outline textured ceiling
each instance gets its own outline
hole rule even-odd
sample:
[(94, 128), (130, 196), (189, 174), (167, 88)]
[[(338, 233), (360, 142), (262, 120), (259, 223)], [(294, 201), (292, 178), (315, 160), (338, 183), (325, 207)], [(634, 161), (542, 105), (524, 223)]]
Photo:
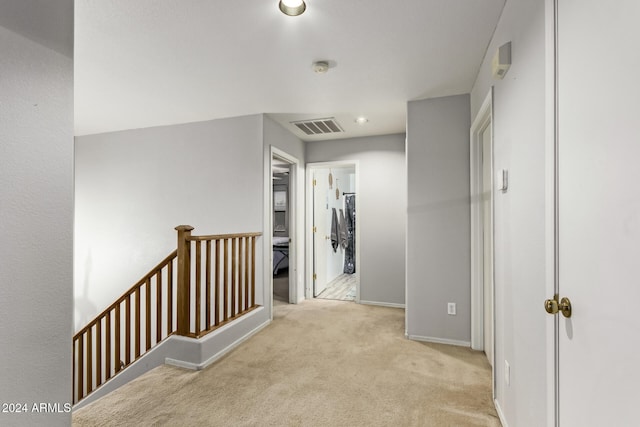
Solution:
[[(304, 140), (329, 139), (330, 135), (309, 137), (290, 125), (290, 121), (313, 118), (335, 117), (345, 131), (337, 138), (405, 132), (407, 101), (469, 92), (502, 9), (505, 0), (308, 0), (306, 13), (298, 17), (288, 17), (279, 12), (277, 0), (222, 1), (218, 0), (75, 0), (75, 122), (77, 135), (189, 122), (266, 112)], [(313, 73), (312, 62), (327, 59), (332, 66), (327, 74)], [(354, 121), (359, 114), (370, 118), (366, 125), (357, 125)]]

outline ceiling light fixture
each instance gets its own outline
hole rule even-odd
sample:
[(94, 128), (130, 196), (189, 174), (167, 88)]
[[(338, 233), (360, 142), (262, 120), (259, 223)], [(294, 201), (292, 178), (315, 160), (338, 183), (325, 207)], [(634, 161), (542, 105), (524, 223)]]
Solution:
[(329, 63), (328, 61), (318, 61), (313, 63), (313, 69), (315, 73), (323, 74), (327, 72), (328, 72), (329, 68), (330, 68)]
[(302, 14), (306, 9), (306, 5), (304, 0), (279, 0), (279, 8), (284, 15), (293, 16), (298, 16)]
[(362, 125), (366, 124), (369, 120), (365, 117), (361, 117), (363, 116), (356, 118), (355, 121), (357, 124)]

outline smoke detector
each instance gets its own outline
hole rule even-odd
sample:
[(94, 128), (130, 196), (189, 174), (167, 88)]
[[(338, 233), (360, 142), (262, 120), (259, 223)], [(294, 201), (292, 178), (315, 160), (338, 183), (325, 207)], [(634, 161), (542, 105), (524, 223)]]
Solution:
[(511, 59), (511, 42), (508, 42), (498, 48), (493, 58), (492, 63), (492, 74), (494, 78), (499, 79), (503, 79), (510, 67), (512, 62)]
[(313, 69), (315, 73), (317, 73), (321, 74), (326, 73), (329, 69), (329, 65), (328, 61), (317, 61), (313, 63)]

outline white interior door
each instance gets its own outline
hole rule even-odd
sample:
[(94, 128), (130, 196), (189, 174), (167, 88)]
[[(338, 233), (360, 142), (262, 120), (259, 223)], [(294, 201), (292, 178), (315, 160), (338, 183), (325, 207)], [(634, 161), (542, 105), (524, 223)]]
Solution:
[(481, 134), (482, 152), (482, 205), (483, 227), (483, 299), (484, 311), (483, 332), (484, 343), (483, 347), (490, 364), (493, 366), (493, 290), (494, 286), (493, 279), (493, 248), (492, 205), (493, 201), (492, 184), (492, 138), (491, 121)]
[(558, 0), (558, 202), (559, 296), (571, 299), (573, 313), (569, 319), (560, 315), (558, 335), (559, 426), (638, 426), (638, 404), (640, 400), (640, 251), (640, 48), (640, 2), (636, 0)]
[(313, 235), (314, 243), (314, 297), (319, 295), (326, 287), (327, 283), (327, 279), (326, 274), (327, 270), (326, 249), (330, 242), (326, 238), (328, 231), (326, 225), (328, 220), (327, 199), (327, 193), (329, 185), (329, 170), (319, 169), (314, 172), (314, 178), (313, 195), (314, 199), (313, 208), (313, 221), (314, 231)]

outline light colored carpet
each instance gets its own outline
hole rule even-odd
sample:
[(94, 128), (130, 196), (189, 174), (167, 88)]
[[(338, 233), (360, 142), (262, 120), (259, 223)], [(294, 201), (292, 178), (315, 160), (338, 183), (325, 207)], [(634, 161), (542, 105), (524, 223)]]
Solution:
[(159, 367), (73, 414), (73, 426), (439, 426), (500, 426), (491, 399), (490, 369), (484, 354), (466, 348), (414, 342), (404, 338), (404, 313), (402, 309), (368, 306), (339, 301), (314, 300), (295, 305), (277, 304), (273, 323), (225, 357), (203, 371), (195, 372), (168, 366)]

